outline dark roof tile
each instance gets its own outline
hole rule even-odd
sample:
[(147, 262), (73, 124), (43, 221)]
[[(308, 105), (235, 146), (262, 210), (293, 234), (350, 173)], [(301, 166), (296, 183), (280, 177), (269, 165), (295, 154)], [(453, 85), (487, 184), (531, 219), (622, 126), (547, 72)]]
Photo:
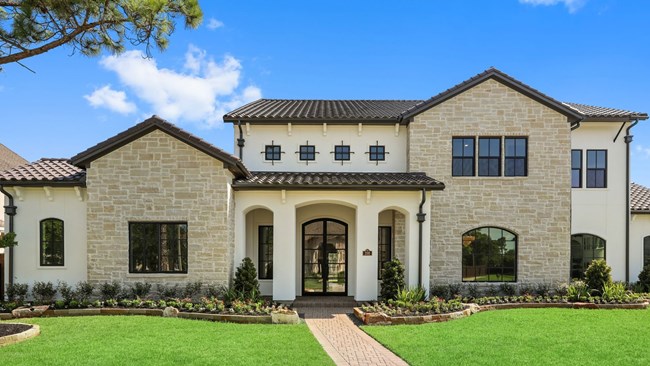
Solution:
[(645, 113), (637, 112), (626, 110), (611, 108), (594, 106), (576, 103), (571, 103), (565, 102), (564, 104), (574, 109), (582, 114), (587, 118), (596, 120), (600, 118), (608, 119), (613, 118), (619, 119), (620, 118), (630, 120), (637, 119), (647, 119), (648, 115)]
[(33, 163), (22, 165), (11, 169), (0, 172), (0, 185), (54, 185), (85, 185), (85, 171), (82, 169), (70, 163), (69, 159), (43, 158)]
[(630, 209), (632, 213), (646, 213), (650, 214), (650, 188), (634, 183), (631, 183), (630, 190)]

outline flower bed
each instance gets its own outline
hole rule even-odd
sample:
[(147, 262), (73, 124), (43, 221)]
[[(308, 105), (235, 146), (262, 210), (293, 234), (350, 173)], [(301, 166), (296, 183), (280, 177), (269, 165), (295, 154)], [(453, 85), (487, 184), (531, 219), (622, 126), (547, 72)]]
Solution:
[(40, 334), (40, 326), (31, 324), (11, 323), (4, 323), (0, 325), (0, 330), (3, 330), (3, 328), (7, 328), (6, 331), (0, 331), (0, 347), (3, 346), (20, 342), (34, 337)]

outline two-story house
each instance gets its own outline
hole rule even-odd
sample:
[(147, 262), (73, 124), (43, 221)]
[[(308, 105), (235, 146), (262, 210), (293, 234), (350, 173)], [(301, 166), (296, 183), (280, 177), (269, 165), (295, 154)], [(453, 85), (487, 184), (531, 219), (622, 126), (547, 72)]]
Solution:
[(244, 256), (252, 258), (257, 266), (262, 293), (285, 302), (304, 295), (349, 295), (360, 301), (378, 298), (381, 268), (386, 261), (398, 257), (405, 265), (407, 283), (428, 288), (432, 283), (553, 283), (579, 276), (592, 258), (605, 258), (612, 266), (615, 279), (633, 281), (650, 254), (650, 190), (632, 184), (632, 204), (629, 199), (629, 148), (632, 127), (647, 114), (560, 102), (497, 70), (490, 69), (427, 100), (258, 100), (224, 115), (224, 121), (234, 124), (235, 155), (229, 154), (155, 116), (67, 160), (46, 159), (0, 174), (0, 181), (10, 212), (19, 243), (8, 256), (8, 277), (15, 281), (60, 280), (177, 282), (198, 281), (227, 284)]

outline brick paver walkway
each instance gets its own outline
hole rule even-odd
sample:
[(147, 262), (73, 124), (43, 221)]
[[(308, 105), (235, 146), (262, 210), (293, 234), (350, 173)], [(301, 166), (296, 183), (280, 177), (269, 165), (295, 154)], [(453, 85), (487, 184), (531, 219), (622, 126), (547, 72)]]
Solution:
[(350, 318), (352, 309), (348, 308), (305, 308), (298, 311), (304, 310), (305, 320), (310, 330), (337, 365), (408, 365), (404, 361), (384, 347), (360, 329)]

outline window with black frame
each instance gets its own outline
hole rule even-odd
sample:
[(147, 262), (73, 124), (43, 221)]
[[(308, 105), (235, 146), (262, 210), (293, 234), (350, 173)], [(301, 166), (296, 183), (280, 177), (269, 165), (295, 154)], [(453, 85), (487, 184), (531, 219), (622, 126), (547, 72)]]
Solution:
[(582, 150), (572, 150), (571, 155), (571, 169), (572, 188), (582, 188)]
[(299, 159), (302, 161), (314, 161), (316, 153), (315, 149), (315, 145), (300, 145), (299, 150)]
[(571, 278), (576, 278), (580, 279), (584, 278), (584, 272), (593, 260), (602, 259), (606, 259), (606, 242), (603, 238), (590, 234), (576, 234), (571, 236)]
[(265, 160), (270, 161), (280, 161), (281, 159), (281, 146), (279, 145), (266, 145), (265, 148)]
[(385, 159), (385, 146), (381, 145), (373, 145), (369, 146), (369, 160), (372, 161), (384, 161)]
[(479, 137), (479, 144), (478, 167), (478, 176), (501, 176), (501, 137)]
[(265, 226), (258, 226), (258, 275), (259, 279), (273, 279), (273, 226)]
[(586, 188), (607, 188), (607, 150), (587, 150), (587, 169)]
[(452, 140), (452, 176), (474, 176), (475, 174), (474, 170), (475, 158), (475, 139), (472, 137), (454, 137)]
[(40, 266), (64, 266), (64, 224), (63, 220), (53, 218), (49, 218), (40, 221)]
[(504, 170), (504, 176), (527, 176), (528, 163), (527, 154), (528, 147), (527, 146), (528, 140), (524, 137), (505, 137), (504, 142), (505, 147)]
[(349, 161), (351, 156), (351, 154), (350, 145), (335, 145), (334, 150), (334, 157), (336, 161)]
[(650, 236), (646, 236), (643, 243), (644, 247), (643, 260), (643, 265), (644, 267), (650, 265)]
[(378, 279), (382, 279), (382, 271), (384, 268), (386, 263), (392, 260), (392, 228), (389, 226), (379, 226), (378, 245), (378, 249), (379, 253), (378, 258)]
[(129, 272), (134, 273), (188, 273), (188, 230), (187, 223), (181, 222), (130, 222), (129, 227)]
[(467, 231), (462, 237), (462, 282), (516, 282), (517, 278), (517, 246), (518, 242), (517, 235), (507, 230), (496, 227), (483, 227)]

